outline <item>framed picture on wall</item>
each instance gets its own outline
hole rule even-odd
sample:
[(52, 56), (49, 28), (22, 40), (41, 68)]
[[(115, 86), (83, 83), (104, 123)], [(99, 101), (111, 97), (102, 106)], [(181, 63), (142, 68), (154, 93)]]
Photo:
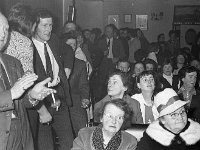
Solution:
[(119, 27), (119, 15), (108, 15), (108, 24), (114, 24), (118, 29)]
[(124, 22), (127, 23), (131, 23), (132, 21), (132, 15), (130, 14), (125, 14), (124, 17)]
[(142, 30), (147, 30), (148, 28), (148, 15), (136, 15), (136, 28), (140, 28)]

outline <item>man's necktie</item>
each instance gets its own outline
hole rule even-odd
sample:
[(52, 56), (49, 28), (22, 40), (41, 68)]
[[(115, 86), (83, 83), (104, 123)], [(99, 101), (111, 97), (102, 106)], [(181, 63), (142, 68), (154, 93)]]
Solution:
[(107, 43), (107, 47), (109, 51), (110, 45), (110, 38)]
[[(6, 90), (10, 90), (11, 88), (11, 87), (7, 74), (5, 69), (3, 65), (1, 63), (1, 71), (4, 85), (5, 89)], [(15, 116), (15, 117), (19, 116), (17, 114), (18, 110), (17, 112), (18, 108), (18, 102), (16, 99), (14, 102), (14, 108), (13, 113)]]
[(12, 89), (11, 88), (11, 86), (7, 75), (5, 69), (1, 63), (1, 70), (4, 84), (6, 90)]
[(51, 77), (51, 82), (53, 79), (53, 74), (51, 61), (48, 53), (46, 43), (44, 43), (44, 51), (46, 62), (46, 73), (48, 77)]
[[(45, 42), (44, 44), (44, 51), (46, 62), (46, 73), (48, 77), (51, 77), (51, 81), (53, 81), (53, 75), (52, 66), (49, 54), (47, 50), (47, 47)], [(57, 94), (53, 94), (49, 96), (50, 100), (50, 103), (51, 103), (54, 102), (53, 97), (54, 95), (55, 100), (58, 99)], [(51, 105), (52, 104), (47, 104), (47, 105)], [(45, 103), (49, 103), (49, 102), (47, 102)], [(49, 111), (51, 111), (50, 109)]]

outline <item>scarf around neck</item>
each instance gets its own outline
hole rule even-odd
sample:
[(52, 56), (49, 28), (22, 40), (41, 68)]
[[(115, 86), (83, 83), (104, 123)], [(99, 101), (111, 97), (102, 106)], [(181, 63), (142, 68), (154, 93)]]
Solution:
[(99, 126), (97, 127), (96, 128), (93, 133), (92, 139), (92, 143), (95, 149), (96, 150), (116, 150), (118, 149), (120, 145), (122, 140), (121, 137), (121, 131), (118, 131), (111, 139), (107, 145), (105, 149), (104, 147), (103, 140), (104, 142), (102, 128), (103, 127)]

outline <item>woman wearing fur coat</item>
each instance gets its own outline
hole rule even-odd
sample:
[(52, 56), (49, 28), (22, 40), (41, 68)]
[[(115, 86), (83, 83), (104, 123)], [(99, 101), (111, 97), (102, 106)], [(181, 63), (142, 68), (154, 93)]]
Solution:
[(200, 148), (200, 124), (191, 120), (187, 118), (187, 113), (185, 107), (186, 102), (181, 100), (180, 99), (177, 95), (176, 92), (171, 89), (168, 88), (163, 91), (157, 94), (155, 97), (154, 101), (156, 106), (159, 113), (159, 119), (150, 124), (145, 132), (138, 145), (136, 150), (199, 150)]

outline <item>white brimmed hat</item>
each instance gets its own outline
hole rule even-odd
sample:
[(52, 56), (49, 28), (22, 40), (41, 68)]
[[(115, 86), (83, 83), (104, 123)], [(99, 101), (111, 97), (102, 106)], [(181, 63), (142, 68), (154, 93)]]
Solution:
[(180, 100), (180, 99), (177, 94), (174, 90), (170, 88), (167, 88), (157, 94), (154, 98), (154, 103), (159, 113), (159, 117), (161, 117), (171, 113), (175, 111), (180, 108), (186, 104), (188, 104), (184, 101)]

